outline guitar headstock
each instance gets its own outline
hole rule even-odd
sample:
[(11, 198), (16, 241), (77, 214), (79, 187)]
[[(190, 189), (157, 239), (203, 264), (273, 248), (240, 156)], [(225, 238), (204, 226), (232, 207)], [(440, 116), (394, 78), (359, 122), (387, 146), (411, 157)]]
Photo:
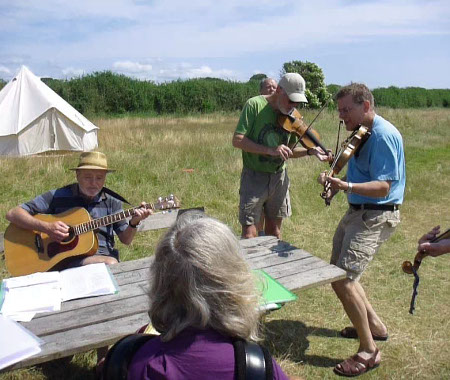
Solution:
[(154, 203), (153, 208), (156, 210), (164, 210), (180, 208), (181, 207), (181, 203), (179, 199), (175, 196), (172, 194), (168, 196), (163, 198), (164, 197), (159, 197), (157, 202)]

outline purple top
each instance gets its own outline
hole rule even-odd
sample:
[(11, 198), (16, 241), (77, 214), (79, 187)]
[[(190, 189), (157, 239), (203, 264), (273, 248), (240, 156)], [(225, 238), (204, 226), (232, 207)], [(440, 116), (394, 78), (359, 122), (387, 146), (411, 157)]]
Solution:
[[(234, 350), (231, 338), (226, 337), (212, 329), (203, 330), (188, 328), (168, 342), (162, 342), (159, 337), (150, 340), (141, 347), (134, 356), (128, 368), (128, 380), (145, 379), (168, 379), (172, 380), (181, 379), (185, 380), (196, 379), (233, 380), (235, 376), (235, 369)], [(272, 358), (273, 365), (274, 379), (286, 380), (288, 379), (274, 359)]]

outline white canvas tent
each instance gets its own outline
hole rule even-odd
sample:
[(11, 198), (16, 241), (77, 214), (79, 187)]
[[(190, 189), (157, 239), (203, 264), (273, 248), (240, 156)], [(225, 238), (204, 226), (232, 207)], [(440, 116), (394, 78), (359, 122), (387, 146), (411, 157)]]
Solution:
[(97, 133), (98, 128), (45, 84), (26, 67), (22, 66), (18, 73), (0, 92), (0, 155), (17, 156), (29, 155), (49, 151), (61, 150), (82, 151), (89, 151), (94, 149), (98, 146)]

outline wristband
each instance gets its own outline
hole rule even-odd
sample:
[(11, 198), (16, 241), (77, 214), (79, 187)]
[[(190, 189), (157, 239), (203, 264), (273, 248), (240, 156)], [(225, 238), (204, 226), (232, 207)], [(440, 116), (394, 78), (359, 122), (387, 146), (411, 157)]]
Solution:
[(351, 182), (347, 182), (348, 186), (347, 190), (343, 191), (346, 192), (344, 193), (351, 194), (353, 189), (353, 184)]
[(129, 224), (129, 228), (130, 227), (134, 229), (135, 229), (139, 226), (140, 222), (140, 221), (135, 225), (132, 224), (130, 220)]

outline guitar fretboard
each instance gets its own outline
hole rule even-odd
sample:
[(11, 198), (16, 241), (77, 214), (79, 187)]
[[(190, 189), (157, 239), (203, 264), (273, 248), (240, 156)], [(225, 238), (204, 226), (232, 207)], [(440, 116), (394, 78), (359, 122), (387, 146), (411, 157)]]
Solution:
[[(91, 220), (88, 222), (82, 223), (73, 227), (74, 234), (79, 235), (99, 228), (103, 226), (109, 225), (127, 218), (131, 217), (135, 214), (135, 210), (142, 206), (137, 207), (131, 208), (118, 213), (95, 219)], [(150, 209), (155, 209), (154, 204), (148, 203), (145, 208)]]

